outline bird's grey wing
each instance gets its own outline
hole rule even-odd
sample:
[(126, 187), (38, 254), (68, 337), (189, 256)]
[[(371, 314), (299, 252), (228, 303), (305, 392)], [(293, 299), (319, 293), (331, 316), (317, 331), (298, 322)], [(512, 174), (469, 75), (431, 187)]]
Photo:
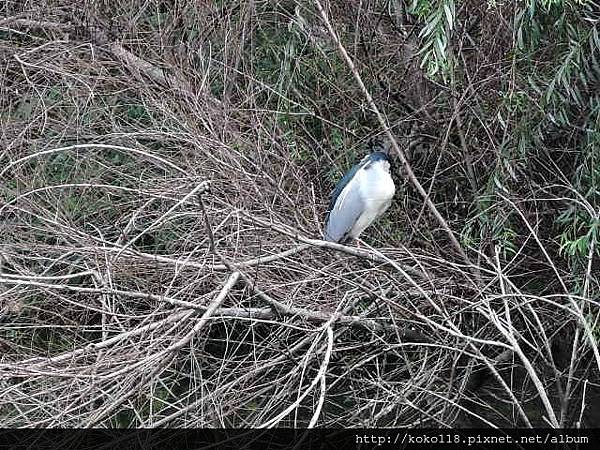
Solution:
[(328, 212), (332, 210), (338, 198), (346, 187), (354, 177), (356, 174), (367, 162), (369, 155), (366, 155), (361, 161), (353, 166), (343, 177), (336, 185), (332, 193), (328, 209)]
[(335, 203), (328, 216), (325, 234), (325, 239), (329, 241), (339, 242), (345, 238), (365, 209), (365, 205), (361, 196), (358, 190), (358, 184), (350, 182), (345, 187), (338, 196)]

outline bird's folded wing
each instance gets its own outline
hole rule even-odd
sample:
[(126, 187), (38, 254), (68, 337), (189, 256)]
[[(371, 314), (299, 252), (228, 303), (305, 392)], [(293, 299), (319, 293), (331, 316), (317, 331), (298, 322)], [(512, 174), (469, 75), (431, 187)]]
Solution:
[(338, 242), (344, 238), (350, 231), (358, 219), (365, 209), (365, 205), (358, 190), (358, 183), (349, 182), (345, 187), (337, 198), (335, 203), (329, 214), (325, 234), (325, 239), (331, 241)]

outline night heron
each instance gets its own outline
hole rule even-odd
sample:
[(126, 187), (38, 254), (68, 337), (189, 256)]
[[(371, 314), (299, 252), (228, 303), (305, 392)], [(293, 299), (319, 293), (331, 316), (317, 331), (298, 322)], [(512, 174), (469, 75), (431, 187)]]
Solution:
[(358, 239), (359, 235), (389, 208), (395, 192), (395, 186), (390, 173), (390, 158), (387, 152), (381, 145), (376, 145), (370, 154), (364, 157), (360, 162), (350, 169), (336, 185), (329, 205), (324, 238), (329, 241), (342, 243), (354, 239)]

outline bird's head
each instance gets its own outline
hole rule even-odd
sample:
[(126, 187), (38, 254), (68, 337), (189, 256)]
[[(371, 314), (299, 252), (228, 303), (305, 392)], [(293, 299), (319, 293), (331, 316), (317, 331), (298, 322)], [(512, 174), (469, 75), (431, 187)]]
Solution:
[(382, 139), (378, 138), (371, 138), (369, 141), (368, 147), (369, 147), (372, 153), (379, 152), (389, 154), (389, 145), (386, 145), (386, 144)]
[(373, 147), (374, 150), (368, 155), (366, 157), (368, 163), (364, 166), (365, 170), (372, 166), (380, 165), (382, 167), (387, 171), (391, 171), (392, 161), (390, 156), (388, 152), (382, 147), (381, 148)]

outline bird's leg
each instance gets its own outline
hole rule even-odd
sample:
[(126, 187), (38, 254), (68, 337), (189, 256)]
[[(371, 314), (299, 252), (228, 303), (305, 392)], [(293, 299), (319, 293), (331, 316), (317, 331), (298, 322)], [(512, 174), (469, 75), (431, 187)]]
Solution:
[(361, 244), (365, 245), (363, 241), (361, 239), (357, 238), (356, 239), (357, 248), (361, 249)]

